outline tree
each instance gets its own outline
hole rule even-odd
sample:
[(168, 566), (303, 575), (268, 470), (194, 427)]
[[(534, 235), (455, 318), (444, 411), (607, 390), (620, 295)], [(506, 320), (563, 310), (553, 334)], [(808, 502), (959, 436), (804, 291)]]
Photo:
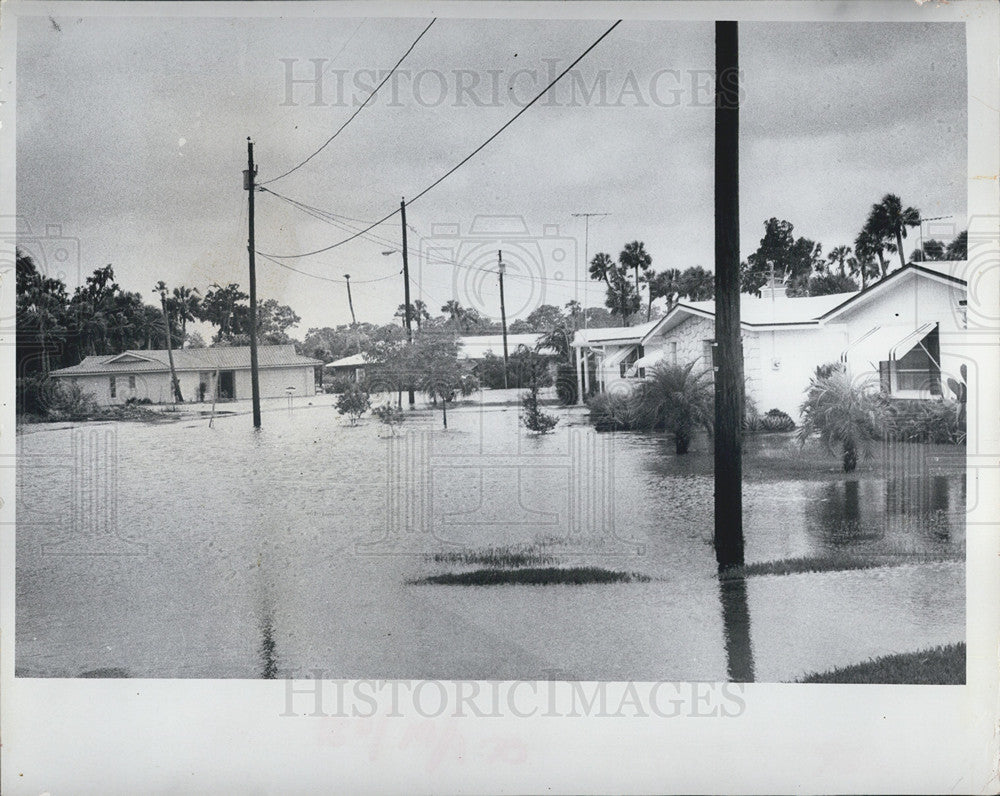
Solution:
[(686, 269), (681, 273), (679, 294), (693, 301), (703, 301), (715, 299), (715, 275), (697, 264)]
[(968, 246), (967, 241), (968, 235), (967, 230), (958, 234), (954, 240), (948, 244), (946, 252), (946, 259), (950, 261), (963, 261), (968, 259), (968, 255), (967, 250)]
[(764, 285), (768, 283), (772, 273), (787, 284), (789, 295), (802, 295), (806, 292), (808, 281), (821, 262), (821, 245), (807, 238), (794, 238), (794, 226), (789, 222), (772, 217), (765, 222), (765, 232), (756, 251), (747, 258), (746, 262), (741, 264), (741, 292), (759, 295)]
[(834, 248), (828, 253), (827, 258), (828, 262), (832, 265), (837, 263), (839, 276), (844, 277), (846, 276), (845, 268), (846, 262), (852, 251), (850, 246), (841, 245)]
[(821, 442), (831, 454), (842, 456), (843, 472), (852, 472), (856, 468), (859, 454), (870, 459), (874, 453), (874, 443), (882, 438), (890, 426), (891, 418), (888, 401), (877, 389), (877, 383), (872, 378), (854, 382), (844, 367), (837, 364), (818, 367), (807, 390), (807, 397), (801, 407), (801, 421), (798, 437), (802, 446), (812, 434), (818, 434)]
[(878, 237), (884, 240), (895, 239), (896, 249), (899, 256), (901, 267), (905, 267), (905, 260), (903, 252), (903, 240), (907, 235), (906, 228), (917, 226), (921, 223), (919, 211), (912, 207), (903, 208), (900, 198), (894, 194), (886, 194), (879, 204), (873, 205), (869, 218), (872, 223), (872, 229)]
[(358, 383), (351, 383), (348, 388), (338, 398), (336, 405), (338, 413), (349, 417), (351, 427), (357, 424), (357, 420), (370, 408), (370, 396)]
[(662, 428), (673, 436), (675, 451), (679, 456), (687, 453), (694, 430), (699, 426), (711, 433), (714, 416), (714, 389), (709, 370), (694, 372), (694, 362), (684, 365), (658, 363), (650, 369), (645, 380), (640, 384), (638, 396), (640, 411), (649, 425), (655, 428)]
[(532, 331), (539, 332), (545, 332), (563, 323), (564, 319), (563, 313), (556, 306), (548, 304), (542, 304), (530, 313), (525, 320)]
[[(886, 272), (886, 266), (882, 246), (871, 231), (865, 228), (858, 235), (855, 240), (854, 247), (855, 257), (848, 260), (851, 276), (860, 276), (862, 289), (866, 288), (869, 280), (876, 280)], [(879, 263), (875, 262), (877, 256)]]
[(216, 342), (232, 338), (236, 334), (248, 334), (249, 309), (248, 300), (250, 296), (242, 291), (237, 283), (231, 283), (225, 287), (214, 283), (201, 302), (200, 319), (217, 326), (219, 330), (215, 337)]
[(546, 369), (544, 359), (535, 352), (527, 352), (526, 360), (528, 391), (522, 396), (521, 405), (523, 410), (522, 421), (527, 429), (538, 434), (544, 434), (550, 432), (558, 422), (557, 418), (542, 411), (539, 404), (540, 373)]
[(589, 267), (589, 274), (592, 279), (604, 281), (607, 286), (605, 304), (612, 314), (616, 314), (621, 317), (622, 325), (627, 326), (629, 317), (638, 311), (640, 306), (639, 295), (628, 276), (628, 266), (621, 263), (616, 264), (607, 253), (599, 252), (593, 258)]
[(946, 260), (946, 248), (944, 243), (934, 239), (926, 241), (920, 248), (915, 249), (911, 256), (911, 262), (938, 261)]
[(580, 328), (583, 316), (583, 309), (581, 303), (574, 299), (569, 301), (564, 305), (567, 315), (567, 319), (569, 327), (575, 330)]
[(185, 342), (187, 348), (196, 349), (201, 348), (205, 348), (206, 344), (203, 338), (199, 332), (193, 331), (187, 335)]
[(183, 399), (180, 388), (179, 382), (176, 374), (170, 341), (170, 324), (167, 305), (167, 287), (164, 281), (160, 280), (154, 288), (154, 292), (158, 292), (160, 296), (166, 337), (168, 342), (167, 348), (169, 365), (174, 396), (177, 402), (182, 403)]
[(850, 293), (859, 291), (857, 283), (849, 277), (838, 273), (829, 273), (813, 276), (808, 282), (808, 296), (816, 296), (843, 293)]
[(640, 269), (644, 274), (649, 271), (652, 263), (652, 258), (645, 249), (643, 242), (636, 240), (626, 244), (619, 255), (619, 264), (627, 269), (632, 268), (634, 275), (634, 285), (637, 298), (639, 298), (640, 284), (639, 273)]
[(274, 299), (269, 299), (258, 305), (257, 318), (258, 339), (268, 344), (286, 344), (291, 341), (287, 331), (299, 323), (301, 319), (289, 306), (280, 304)]
[(200, 293), (197, 288), (189, 288), (185, 286), (174, 288), (172, 297), (167, 302), (172, 315), (179, 323), (182, 342), (186, 337), (186, 324), (189, 320), (193, 321), (199, 317), (200, 309)]
[(671, 309), (681, 293), (682, 281), (682, 273), (675, 267), (658, 273), (650, 271), (644, 276), (648, 286), (648, 298), (646, 320), (650, 319), (653, 302), (660, 298), (667, 298), (667, 313)]
[(402, 409), (389, 403), (372, 408), (372, 413), (380, 422), (389, 427), (391, 436), (397, 436), (399, 426), (405, 421), (406, 415)]
[(567, 326), (565, 321), (561, 321), (540, 335), (535, 347), (536, 352), (546, 348), (552, 350), (559, 359), (568, 362), (572, 362), (572, 344), (573, 331)]
[(458, 341), (454, 338), (424, 336), (414, 341), (412, 351), (413, 374), (418, 374), (419, 387), (436, 402), (440, 397), (443, 416), (443, 426), (447, 430), (447, 402), (452, 399), (455, 392), (461, 388), (461, 379), (463, 371), (458, 359)]

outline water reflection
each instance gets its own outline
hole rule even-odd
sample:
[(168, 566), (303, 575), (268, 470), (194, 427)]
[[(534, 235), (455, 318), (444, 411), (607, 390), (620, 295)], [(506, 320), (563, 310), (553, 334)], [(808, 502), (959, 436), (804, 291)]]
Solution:
[(722, 611), (724, 642), (726, 653), (728, 680), (734, 682), (754, 682), (754, 663), (752, 651), (749, 608), (748, 604), (746, 579), (742, 577), (732, 577), (719, 574), (719, 589)]

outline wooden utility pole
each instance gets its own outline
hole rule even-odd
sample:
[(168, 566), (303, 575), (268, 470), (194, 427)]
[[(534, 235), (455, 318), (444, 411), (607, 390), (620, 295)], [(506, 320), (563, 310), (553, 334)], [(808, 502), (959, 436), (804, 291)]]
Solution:
[(249, 264), (250, 336), (251, 384), (253, 416), (253, 424), (255, 428), (261, 428), (261, 418), (257, 342), (257, 308), (255, 262), (254, 199), (256, 169), (253, 156), (253, 142), (247, 137), (248, 168), (244, 173), (244, 187), (248, 194), (248, 242)]
[[(410, 314), (410, 285), (408, 267), (408, 242), (407, 231), (405, 197), (400, 204), (402, 231), (402, 252), (404, 287), (404, 319), (408, 345), (412, 345), (412, 327)], [(408, 390), (408, 401), (410, 409), (415, 409), (415, 394), (412, 385)], [(413, 374), (409, 374), (407, 378), (412, 378)]]
[(508, 389), (508, 352), (507, 329), (504, 295), (504, 281), (505, 265), (502, 260), (502, 250), (498, 250), (498, 267), (501, 315), (503, 342), (504, 368), (504, 388)]
[(347, 295), (349, 303), (350, 312), (352, 317), (352, 326), (356, 326), (356, 319), (353, 304), (350, 283), (350, 274), (344, 274), (344, 278), (346, 282), (347, 288)]
[(740, 317), (739, 188), (739, 123), (738, 26), (735, 21), (717, 21), (715, 25), (716, 48), (715, 169), (714, 195), (715, 231), (715, 330), (714, 543), (718, 565), (722, 570), (744, 564), (744, 544), (742, 522), (742, 434), (744, 391)]

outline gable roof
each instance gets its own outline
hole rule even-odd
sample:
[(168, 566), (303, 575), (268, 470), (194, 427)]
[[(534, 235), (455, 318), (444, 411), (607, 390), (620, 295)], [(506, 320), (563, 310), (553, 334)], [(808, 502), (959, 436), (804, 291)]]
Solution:
[[(761, 298), (741, 293), (740, 300), (741, 326), (750, 329), (796, 326), (817, 326), (875, 296), (908, 277), (920, 277), (965, 288), (967, 282), (956, 274), (965, 272), (965, 262), (911, 263), (861, 291), (810, 297), (791, 297)], [(644, 344), (655, 335), (669, 330), (690, 316), (714, 318), (715, 301), (679, 302), (640, 340)]]
[(325, 364), (324, 368), (353, 367), (361, 367), (368, 364), (371, 364), (369, 360), (365, 358), (365, 355), (360, 353), (347, 356), (330, 362)]
[(658, 324), (661, 318), (634, 326), (620, 327), (597, 327), (577, 330), (574, 335), (572, 346), (581, 347), (587, 345), (620, 344), (638, 343), (644, 338), (646, 334)]
[[(88, 356), (77, 365), (53, 371), (49, 374), (53, 377), (92, 374), (103, 374), (151, 372), (169, 372), (169, 358), (167, 350), (128, 350), (119, 354)], [(176, 371), (250, 369), (250, 347), (185, 348), (172, 351)], [(263, 368), (300, 367), (322, 365), (321, 361), (296, 354), (294, 345), (264, 345), (258, 347), (258, 367)]]

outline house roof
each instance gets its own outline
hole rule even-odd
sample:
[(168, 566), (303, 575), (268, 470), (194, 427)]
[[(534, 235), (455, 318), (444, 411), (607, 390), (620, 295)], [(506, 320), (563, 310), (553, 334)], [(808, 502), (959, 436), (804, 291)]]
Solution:
[[(77, 365), (53, 371), (49, 374), (56, 377), (90, 374), (104, 374), (150, 372), (169, 372), (169, 359), (167, 350), (145, 350), (135, 349), (112, 355), (88, 356)], [(180, 348), (172, 352), (175, 369), (179, 371), (225, 370), (250, 369), (250, 347)], [(298, 355), (292, 344), (286, 345), (263, 345), (258, 347), (258, 367), (263, 368), (301, 367), (320, 365), (322, 361)]]
[(325, 368), (352, 367), (360, 367), (370, 363), (363, 354), (356, 354), (345, 357), (326, 363)]
[[(502, 335), (478, 335), (476, 336), (462, 336), (458, 338), (459, 346), (459, 357), (463, 359), (483, 359), (489, 352), (501, 357), (504, 348)], [(521, 334), (507, 334), (507, 341), (508, 351), (512, 352), (522, 345), (534, 351), (541, 335), (536, 333), (523, 333)]]
[[(953, 262), (912, 263), (894, 272), (862, 291), (810, 297), (792, 297), (782, 296), (762, 298), (745, 294), (740, 295), (741, 325), (748, 328), (761, 328), (806, 325), (819, 325), (909, 277), (923, 277), (964, 287), (967, 282), (956, 274), (965, 274), (965, 263)], [(691, 316), (714, 318), (715, 301), (687, 302), (681, 301), (676, 305), (648, 331), (640, 342), (645, 343), (654, 336), (669, 330)]]
[(572, 345), (577, 348), (586, 345), (617, 344), (639, 343), (648, 332), (658, 324), (660, 320), (654, 320), (639, 325), (626, 327), (601, 327), (576, 330)]

